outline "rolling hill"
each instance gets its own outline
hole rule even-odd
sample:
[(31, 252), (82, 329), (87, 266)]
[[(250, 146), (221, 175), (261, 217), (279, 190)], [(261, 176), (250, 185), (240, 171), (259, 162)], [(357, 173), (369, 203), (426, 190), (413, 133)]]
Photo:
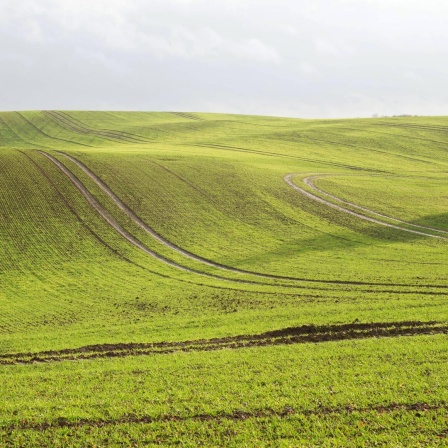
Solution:
[(430, 446), (447, 443), (448, 378), (446, 374), (448, 317), (448, 157), (448, 122), (446, 117), (403, 117), (348, 120), (304, 120), (268, 117), (189, 113), (32, 111), (0, 113), (0, 366), (1, 376), (0, 441), (5, 445), (86, 446), (160, 444), (254, 446)]

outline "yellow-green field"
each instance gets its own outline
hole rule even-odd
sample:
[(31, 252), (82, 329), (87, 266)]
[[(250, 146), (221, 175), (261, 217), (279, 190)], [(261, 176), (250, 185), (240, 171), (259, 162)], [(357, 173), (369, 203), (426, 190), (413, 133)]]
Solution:
[(142, 445), (229, 446), (448, 446), (448, 183), (448, 119), (443, 117), (384, 118), (349, 120), (305, 120), (233, 115), (176, 113), (48, 112), (0, 113), (0, 444), (7, 446), (138, 446)]

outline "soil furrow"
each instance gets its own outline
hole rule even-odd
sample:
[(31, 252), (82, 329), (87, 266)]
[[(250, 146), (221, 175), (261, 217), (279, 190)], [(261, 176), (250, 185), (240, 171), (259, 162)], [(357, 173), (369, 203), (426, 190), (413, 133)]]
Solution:
[(381, 414), (397, 412), (423, 412), (443, 410), (448, 410), (448, 405), (444, 402), (435, 404), (431, 403), (416, 402), (408, 404), (391, 403), (387, 404), (373, 404), (365, 407), (345, 406), (332, 408), (328, 407), (319, 407), (312, 409), (295, 409), (291, 406), (287, 406), (280, 410), (267, 408), (250, 411), (246, 410), (235, 410), (231, 412), (218, 412), (213, 414), (207, 413), (188, 415), (165, 414), (152, 416), (148, 415), (125, 414), (120, 417), (108, 419), (69, 419), (62, 417), (52, 421), (43, 422), (19, 421), (0, 427), (2, 431), (25, 430), (45, 431), (49, 429), (62, 428), (99, 427), (128, 424), (147, 424), (161, 422), (214, 421), (230, 420), (237, 421), (242, 421), (250, 419), (259, 419), (275, 417), (280, 418), (290, 418), (294, 416), (320, 416), (336, 414), (359, 414), (376, 413)]
[(172, 342), (134, 343), (124, 343), (93, 345), (71, 349), (55, 350), (40, 352), (17, 353), (0, 355), (0, 365), (27, 364), (63, 361), (70, 361), (134, 356), (167, 354), (179, 352), (210, 351), (293, 344), (312, 343), (372, 338), (444, 334), (448, 333), (448, 326), (438, 322), (428, 322), (408, 321), (410, 322), (370, 323), (356, 323), (337, 325), (327, 325), (321, 326), (307, 325), (266, 332), (261, 334), (232, 336), (219, 338)]

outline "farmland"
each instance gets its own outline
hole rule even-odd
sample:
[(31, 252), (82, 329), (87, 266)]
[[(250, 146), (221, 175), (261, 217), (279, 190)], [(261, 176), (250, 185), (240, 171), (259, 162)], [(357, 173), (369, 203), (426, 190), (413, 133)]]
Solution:
[(448, 120), (443, 117), (408, 117), (341, 120), (305, 120), (219, 114), (37, 111), (0, 113), (0, 444), (8, 446), (206, 445), (217, 446), (448, 446), (448, 268), (448, 157)]

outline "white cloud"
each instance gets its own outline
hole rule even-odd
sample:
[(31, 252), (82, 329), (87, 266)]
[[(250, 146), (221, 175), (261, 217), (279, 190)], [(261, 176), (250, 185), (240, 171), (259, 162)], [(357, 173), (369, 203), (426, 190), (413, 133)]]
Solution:
[(112, 108), (163, 109), (183, 108), (192, 110), (221, 105), (224, 109), (265, 113), (282, 111), (303, 116), (347, 115), (400, 113), (420, 112), (448, 113), (446, 78), (448, 74), (448, 2), (439, 0), (314, 0), (310, 2), (286, 0), (0, 0), (0, 82), (9, 88), (0, 90), (0, 106), (6, 109), (72, 107), (94, 109), (106, 104)]

